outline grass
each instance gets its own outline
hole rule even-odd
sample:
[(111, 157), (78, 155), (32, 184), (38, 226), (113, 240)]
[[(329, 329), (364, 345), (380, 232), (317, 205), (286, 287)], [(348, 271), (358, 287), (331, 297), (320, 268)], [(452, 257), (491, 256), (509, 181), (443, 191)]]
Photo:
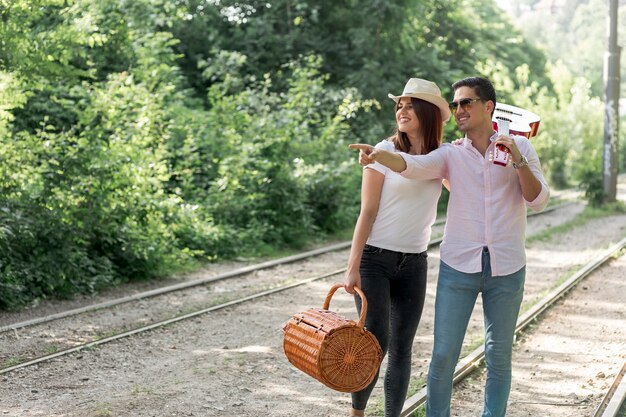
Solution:
[(50, 345), (52, 346), (48, 346), (45, 350), (45, 353), (49, 355), (52, 354), (56, 353), (60, 350), (58, 346), (54, 345)]
[(426, 415), (425, 405), (422, 405), (416, 409), (410, 416), (413, 417), (425, 417)]
[(582, 265), (578, 264), (571, 267), (564, 274), (559, 277), (551, 287), (544, 290), (531, 299), (527, 300), (525, 298), (521, 306), (519, 315), (522, 315), (531, 308), (538, 302), (545, 297), (552, 291), (557, 288), (571, 277), (574, 273), (580, 269)]
[(415, 394), (423, 388), (426, 384), (426, 380), (423, 378), (412, 378), (409, 383), (408, 391), (407, 393), (407, 397), (409, 397)]
[(131, 389), (131, 394), (134, 396), (142, 396), (146, 395), (151, 396), (155, 395), (155, 392), (153, 388), (145, 385), (142, 385), (134, 384)]
[[(376, 416), (380, 417), (384, 416), (384, 398), (371, 398), (369, 402), (368, 406), (366, 410), (366, 415), (371, 416)], [(411, 378), (408, 389), (407, 394), (407, 398), (408, 398), (414, 395), (425, 386), (426, 382), (424, 378)], [(410, 415), (413, 417), (425, 417), (425, 410), (424, 406), (420, 406), (415, 412)]]
[(123, 329), (119, 329), (115, 328), (116, 329), (111, 329), (104, 331), (98, 331), (94, 336), (94, 341), (96, 341), (106, 339), (110, 337), (113, 337), (124, 331)]
[(292, 247), (274, 247), (270, 245), (265, 245), (256, 249), (252, 256), (248, 257), (237, 257), (236, 260), (250, 262), (260, 262), (266, 260), (270, 260), (299, 254), (305, 251), (312, 250), (335, 243), (339, 243), (352, 240), (354, 226), (349, 227), (330, 234), (325, 234), (318, 238), (311, 236), (301, 245), (295, 245)]
[(25, 359), (19, 356), (14, 356), (9, 358), (1, 364), (0, 365), (0, 369), (3, 369), (18, 365), (24, 362), (26, 360)]
[(366, 415), (371, 416), (378, 416), (376, 417), (384, 416), (384, 399), (382, 398), (370, 398), (370, 399), (369, 403), (366, 409)]
[[(383, 399), (377, 398), (371, 398), (376, 401), (370, 401), (371, 404), (367, 406), (366, 413), (367, 416), (380, 417), (384, 416), (384, 403)], [(425, 417), (425, 405), (421, 405), (409, 416), (413, 417)], [(406, 397), (409, 397), (414, 394), (410, 394)]]
[(467, 346), (463, 347), (460, 356), (462, 358), (466, 356), (475, 350), (475, 349), (484, 344), (484, 337), (483, 333), (478, 332), (475, 334), (469, 334), (470, 338), (470, 342)]
[(578, 215), (573, 219), (562, 224), (548, 229), (538, 233), (526, 239), (527, 244), (539, 241), (547, 241), (552, 239), (557, 235), (566, 233), (576, 228), (584, 225), (590, 221), (596, 219), (626, 213), (626, 207), (623, 202), (615, 202), (617, 203), (608, 204), (601, 207), (596, 207), (588, 206)]
[[(527, 240), (527, 242), (540, 241), (544, 241), (556, 238), (558, 235), (566, 233), (576, 228), (581, 226), (594, 219), (626, 213), (626, 208), (622, 201), (613, 204), (609, 204), (602, 207), (586, 207), (577, 217), (570, 221), (537, 234)], [(544, 297), (551, 291), (567, 280), (574, 272), (580, 268), (580, 264), (571, 268), (559, 278), (552, 288), (545, 290), (532, 300), (525, 300), (521, 308), (520, 313), (521, 314), (533, 306), (536, 302)], [(370, 403), (367, 408), (367, 415), (376, 416), (384, 416), (384, 398), (371, 398)], [(464, 348), (461, 357), (465, 356), (484, 343), (484, 337), (481, 333), (473, 336), (469, 345)], [(410, 380), (410, 385), (407, 397), (414, 395), (425, 383), (423, 378), (414, 378)], [(425, 417), (425, 406), (423, 405), (411, 414), (411, 417)], [(564, 203), (563, 201), (555, 201), (553, 205)]]
[(108, 405), (104, 404), (98, 404), (94, 415), (96, 417), (112, 417), (114, 416), (113, 412), (108, 409)]

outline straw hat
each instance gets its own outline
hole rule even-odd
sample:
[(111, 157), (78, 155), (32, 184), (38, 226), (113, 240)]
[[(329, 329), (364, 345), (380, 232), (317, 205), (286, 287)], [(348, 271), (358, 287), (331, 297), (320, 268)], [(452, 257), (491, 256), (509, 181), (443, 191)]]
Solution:
[(387, 96), (397, 103), (402, 97), (411, 97), (424, 100), (438, 106), (441, 112), (443, 122), (449, 121), (451, 113), (449, 109), (449, 105), (443, 98), (439, 89), (435, 83), (423, 79), (415, 78), (410, 78), (405, 86), (402, 95), (396, 96), (389, 94)]

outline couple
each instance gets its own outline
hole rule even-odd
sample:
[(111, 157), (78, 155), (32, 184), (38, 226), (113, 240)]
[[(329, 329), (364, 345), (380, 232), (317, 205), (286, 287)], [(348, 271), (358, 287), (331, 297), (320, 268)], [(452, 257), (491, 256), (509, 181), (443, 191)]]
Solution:
[[(482, 293), (485, 328), (485, 352), (487, 371), (483, 417), (504, 417), (511, 384), (511, 361), (514, 332), (522, 298), (525, 276), (525, 249), (526, 205), (539, 212), (547, 204), (549, 192), (536, 151), (527, 138), (498, 135), (493, 129), (492, 116), (496, 103), (496, 93), (490, 81), (480, 77), (470, 77), (453, 84), (454, 100), (447, 104), (435, 83), (417, 78), (409, 79), (401, 96), (388, 95), (396, 102), (396, 134), (374, 146), (353, 143), (350, 148), (360, 150), (360, 164), (366, 166), (363, 173), (361, 211), (355, 227), (344, 285), (348, 292), (354, 293), (353, 286), (361, 287), (368, 300), (368, 312), (365, 325), (377, 338), (385, 353), (389, 354), (384, 384), (386, 417), (399, 417), (405, 399), (410, 376), (412, 344), (422, 312), (426, 290), (427, 248), (443, 181), (450, 191), (435, 303), (434, 345), (427, 381), (427, 417), (449, 417), (453, 373), (458, 360), (468, 322), (478, 294)], [(441, 144), (443, 125), (450, 117), (451, 111), (464, 137), (455, 144)], [(376, 382), (377, 377), (366, 389), (352, 394), (351, 416), (363, 416), (367, 401)], [(512, 164), (501, 166), (489, 161), (497, 143), (510, 149)], [(361, 301), (356, 297), (358, 311)]]

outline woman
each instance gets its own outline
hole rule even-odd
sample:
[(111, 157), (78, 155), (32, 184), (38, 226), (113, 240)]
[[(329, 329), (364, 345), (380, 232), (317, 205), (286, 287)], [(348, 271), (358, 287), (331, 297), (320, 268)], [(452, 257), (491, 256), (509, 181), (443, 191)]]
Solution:
[[(384, 382), (385, 398), (385, 417), (396, 417), (400, 415), (406, 395), (410, 376), (412, 344), (422, 312), (426, 292), (427, 248), (436, 214), (437, 202), (441, 193), (441, 180), (408, 180), (380, 164), (376, 163), (364, 167), (361, 192), (362, 196), (361, 209), (355, 228), (344, 284), (346, 290), (354, 295), (354, 286), (361, 288), (369, 302), (365, 325), (377, 338), (385, 354), (390, 354)], [(411, 77), (400, 96), (389, 95), (396, 103), (396, 133), (391, 137), (378, 143), (375, 147), (394, 152), (404, 152), (416, 155), (429, 153), (441, 144), (443, 125), (450, 117), (449, 105), (442, 97), (439, 89), (433, 82)], [(364, 390), (352, 394), (351, 416), (364, 416), (364, 410), (378, 377)], [(361, 303), (359, 297), (354, 296), (360, 313)]]

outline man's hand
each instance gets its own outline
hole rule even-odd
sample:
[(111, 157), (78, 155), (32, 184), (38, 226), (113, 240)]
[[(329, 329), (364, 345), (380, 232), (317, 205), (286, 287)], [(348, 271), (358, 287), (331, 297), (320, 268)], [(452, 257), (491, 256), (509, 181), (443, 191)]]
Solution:
[(375, 147), (367, 144), (350, 144), (349, 147), (351, 149), (359, 149), (359, 163), (362, 167), (376, 162), (376, 158), (379, 152)]
[(495, 141), (496, 145), (502, 145), (509, 149), (514, 162), (518, 162), (521, 158), (521, 153), (513, 137), (506, 135), (499, 135)]
[(407, 166), (403, 158), (399, 153), (391, 152), (365, 144), (350, 144), (349, 149), (359, 149), (359, 164), (365, 166), (377, 162), (391, 169), (392, 171), (399, 172), (406, 170)]

